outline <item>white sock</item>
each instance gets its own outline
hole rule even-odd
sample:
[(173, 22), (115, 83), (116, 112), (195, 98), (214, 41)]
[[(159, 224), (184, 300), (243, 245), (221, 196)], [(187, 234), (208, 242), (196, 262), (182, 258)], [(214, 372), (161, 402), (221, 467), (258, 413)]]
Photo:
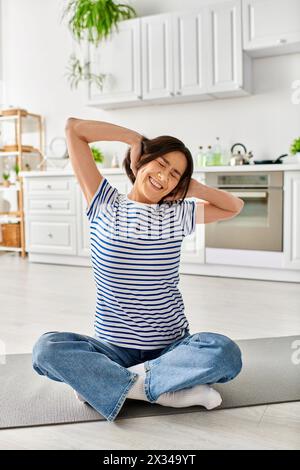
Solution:
[[(173, 392), (168, 392), (159, 396), (155, 403), (165, 406), (182, 408), (180, 407), (188, 407), (198, 405), (204, 406), (208, 410), (212, 409), (220, 405), (222, 401), (220, 394), (210, 386), (206, 384), (201, 384), (190, 388), (187, 388)], [(137, 380), (129, 391), (127, 398), (148, 401), (147, 397), (144, 390), (144, 381), (146, 373), (144, 367), (144, 363), (143, 362), (127, 369), (140, 375)]]
[(140, 400), (149, 401), (145, 393), (144, 389), (145, 377), (146, 375), (144, 367), (144, 363), (141, 363), (134, 366), (128, 368), (128, 371), (129, 370), (138, 374), (138, 377), (136, 381), (131, 388), (128, 393), (127, 398), (132, 399)]
[[(127, 398), (131, 398), (132, 399), (148, 401), (144, 391), (144, 378), (146, 374), (145, 371), (144, 367), (144, 363), (141, 363), (136, 365), (129, 368), (127, 369), (138, 374), (138, 378), (129, 391), (128, 394)], [(85, 403), (86, 403), (86, 400), (75, 390), (74, 389), (74, 393), (76, 397), (80, 402)]]
[(145, 377), (146, 375), (145, 369), (144, 367), (144, 363), (141, 363), (137, 364), (128, 368), (128, 370), (129, 370)]
[(165, 406), (176, 407), (188, 407), (198, 405), (204, 406), (208, 410), (212, 409), (220, 405), (222, 401), (220, 394), (213, 388), (206, 384), (201, 384), (190, 388), (187, 388), (173, 392), (168, 392), (163, 394), (159, 396), (155, 403)]

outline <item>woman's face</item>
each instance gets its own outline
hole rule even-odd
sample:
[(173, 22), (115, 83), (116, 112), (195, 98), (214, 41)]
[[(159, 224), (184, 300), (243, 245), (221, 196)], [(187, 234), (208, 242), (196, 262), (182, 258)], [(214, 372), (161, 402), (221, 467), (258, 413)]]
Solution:
[(169, 194), (178, 184), (187, 166), (187, 161), (185, 155), (179, 151), (172, 151), (156, 158), (140, 168), (137, 173), (134, 185), (135, 190), (147, 200), (151, 203), (156, 203)]

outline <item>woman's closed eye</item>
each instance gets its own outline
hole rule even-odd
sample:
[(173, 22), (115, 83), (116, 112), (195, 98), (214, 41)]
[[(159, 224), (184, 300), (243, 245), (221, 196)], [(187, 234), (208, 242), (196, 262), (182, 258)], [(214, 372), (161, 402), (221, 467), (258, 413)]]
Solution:
[[(179, 179), (179, 176), (177, 174), (171, 173), (171, 176), (176, 179)], [(157, 161), (161, 167), (165, 168), (166, 164), (165, 166), (160, 160), (157, 160)]]

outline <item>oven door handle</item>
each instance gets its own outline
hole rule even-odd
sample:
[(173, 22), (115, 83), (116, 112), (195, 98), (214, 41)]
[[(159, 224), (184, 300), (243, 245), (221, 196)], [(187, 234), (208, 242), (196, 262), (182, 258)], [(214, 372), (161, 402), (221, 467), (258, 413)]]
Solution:
[(246, 192), (230, 191), (226, 191), (230, 193), (231, 193), (237, 197), (254, 198), (262, 198), (266, 199), (268, 194), (268, 193), (264, 191), (256, 192)]

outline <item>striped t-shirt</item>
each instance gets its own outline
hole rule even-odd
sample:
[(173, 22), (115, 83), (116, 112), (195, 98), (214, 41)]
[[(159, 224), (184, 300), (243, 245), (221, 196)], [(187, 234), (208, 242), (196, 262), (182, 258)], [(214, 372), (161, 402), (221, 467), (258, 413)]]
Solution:
[(157, 204), (146, 204), (133, 201), (110, 185), (104, 176), (86, 211), (90, 224), (91, 257), (97, 293), (95, 320), (95, 337), (122, 347), (147, 350), (163, 348), (189, 332), (189, 325), (184, 312), (183, 298), (177, 286), (179, 281), (179, 265), (182, 240), (195, 230), (196, 204), (195, 200), (187, 200)]

